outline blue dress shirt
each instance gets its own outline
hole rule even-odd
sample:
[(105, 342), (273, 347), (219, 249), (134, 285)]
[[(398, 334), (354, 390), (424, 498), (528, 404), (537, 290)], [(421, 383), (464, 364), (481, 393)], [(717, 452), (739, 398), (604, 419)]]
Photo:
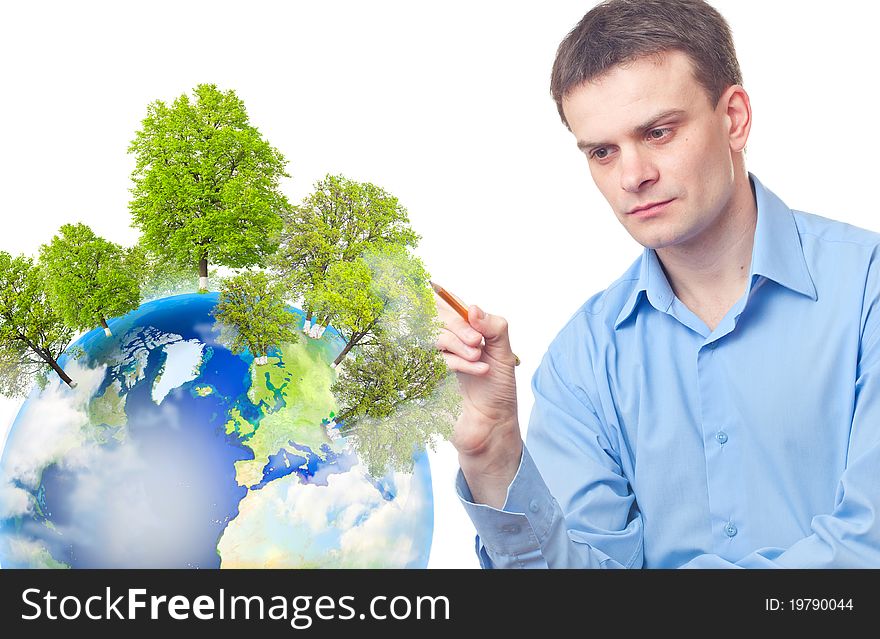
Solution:
[(712, 331), (674, 295), (653, 249), (647, 249), (616, 282), (584, 303), (555, 337), (531, 380), (534, 402), (521, 461), (502, 510), (475, 503), (460, 469), (456, 489), (477, 530), (476, 548), (482, 567), (661, 568), (880, 567), (880, 234), (790, 208), (749, 173), (756, 199), (757, 219), (747, 290)]

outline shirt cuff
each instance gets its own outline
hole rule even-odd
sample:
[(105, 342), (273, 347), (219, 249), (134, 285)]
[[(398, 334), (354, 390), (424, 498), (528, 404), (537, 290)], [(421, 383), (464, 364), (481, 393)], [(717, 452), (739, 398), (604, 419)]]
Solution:
[(490, 567), (488, 559), (497, 566), (523, 566), (527, 563), (547, 564), (542, 559), (541, 548), (557, 516), (556, 504), (527, 449), (524, 445), (522, 455), (516, 475), (508, 487), (505, 504), (500, 510), (487, 505), (474, 503), (472, 494), (460, 468), (456, 477), (456, 491), (461, 502), (477, 530), (476, 551), (482, 567)]

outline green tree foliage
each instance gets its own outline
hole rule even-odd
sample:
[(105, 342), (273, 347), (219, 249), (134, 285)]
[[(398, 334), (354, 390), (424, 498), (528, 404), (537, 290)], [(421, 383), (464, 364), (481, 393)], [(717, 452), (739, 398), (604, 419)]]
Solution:
[(136, 157), (130, 208), (134, 225), (142, 231), (145, 246), (177, 264), (199, 269), (199, 289), (207, 290), (208, 262), (238, 268), (260, 265), (276, 249), (281, 225), (279, 213), (290, 206), (279, 188), (279, 179), (290, 176), (284, 170), (286, 162), (280, 152), (271, 146), (249, 122), (243, 102), (231, 91), (221, 92), (214, 84), (200, 84), (194, 90), (194, 100), (182, 94), (170, 106), (159, 100), (149, 104), (147, 115), (129, 148)]
[(335, 329), (348, 341), (334, 362), (334, 366), (338, 365), (356, 345), (368, 346), (375, 343), (375, 337), (383, 330), (390, 330), (398, 335), (417, 336), (430, 327), (429, 321), (437, 314), (428, 274), (420, 260), (409, 253), (405, 247), (392, 244), (377, 244), (370, 247), (352, 262), (336, 262), (329, 267), (326, 275), (317, 287), (306, 292), (305, 300), (308, 305), (320, 312), (333, 315)]
[(87, 330), (99, 324), (110, 335), (107, 318), (120, 316), (138, 307), (140, 303), (140, 288), (138, 276), (128, 261), (129, 253), (120, 246), (96, 235), (86, 224), (64, 224), (51, 242), (41, 247), (39, 265), (45, 275), (46, 289), (52, 308), (58, 312), (67, 324), (79, 330)]
[(68, 345), (72, 335), (72, 328), (53, 310), (48, 302), (41, 271), (35, 267), (31, 259), (22, 255), (14, 258), (8, 253), (0, 251), (0, 392), (8, 396), (25, 396), (34, 378), (44, 387), (49, 369), (53, 370), (71, 387), (76, 386), (72, 379), (62, 370), (57, 361)]
[(341, 425), (341, 432), (352, 440), (359, 455), (373, 475), (381, 475), (387, 467), (406, 472), (411, 470), (413, 452), (434, 446), (434, 436), (449, 437), (460, 410), (460, 398), (456, 376), (449, 373), (444, 359), (433, 345), (442, 325), (436, 315), (436, 305), (423, 264), (402, 246), (386, 244), (373, 246), (354, 262), (333, 264), (313, 301), (316, 308), (335, 307), (335, 327), (349, 332), (351, 336), (337, 363), (352, 349), (352, 353), (339, 369), (339, 375), (331, 390), (340, 407), (336, 419)]
[(379, 322), (384, 332), (396, 335), (397, 339), (419, 343), (429, 340), (433, 344), (440, 326), (437, 322), (436, 304), (433, 290), (430, 285), (430, 276), (422, 261), (402, 246), (390, 244), (379, 244), (363, 252), (361, 259), (369, 266), (371, 274), (371, 292), (382, 301), (384, 311)]
[(30, 360), (28, 347), (21, 341), (0, 344), (0, 395), (8, 397), (22, 397), (26, 396), (36, 374), (42, 367), (42, 361), (37, 366)]
[(296, 328), (298, 321), (297, 316), (288, 310), (283, 301), (282, 288), (266, 271), (245, 271), (223, 280), (219, 300), (213, 312), (217, 321), (232, 328), (231, 335), (221, 332), (221, 336), (227, 341), (232, 352), (238, 355), (248, 349), (258, 364), (266, 364), (268, 350), (284, 343), (295, 343), (298, 339)]
[(332, 314), (335, 328), (346, 340), (346, 344), (333, 363), (334, 368), (347, 356), (350, 350), (358, 344), (369, 345), (378, 328), (379, 322), (387, 302), (371, 291), (371, 273), (368, 265), (362, 258), (352, 262), (336, 262), (328, 269), (327, 276), (316, 288), (306, 292), (304, 305), (322, 315), (328, 316)]
[(326, 308), (319, 311), (311, 306), (308, 293), (319, 287), (333, 265), (342, 262), (354, 262), (367, 250), (378, 244), (393, 244), (401, 246), (416, 246), (420, 237), (411, 229), (407, 211), (395, 197), (374, 184), (357, 182), (340, 175), (328, 175), (315, 184), (314, 191), (298, 205), (291, 207), (282, 213), (283, 225), (278, 249), (269, 262), (272, 269), (285, 279), (292, 299), (303, 298), (307, 325), (315, 313), (323, 313), (325, 328), (329, 323), (336, 309)]
[(388, 468), (411, 473), (414, 453), (428, 447), (435, 450), (435, 436), (449, 439), (461, 408), (457, 377), (448, 371), (445, 361), (437, 350), (430, 344), (411, 339), (398, 339), (385, 335), (374, 346), (359, 349), (354, 357), (347, 360), (331, 390), (341, 407), (337, 419), (342, 434), (348, 438), (371, 475), (382, 476)]

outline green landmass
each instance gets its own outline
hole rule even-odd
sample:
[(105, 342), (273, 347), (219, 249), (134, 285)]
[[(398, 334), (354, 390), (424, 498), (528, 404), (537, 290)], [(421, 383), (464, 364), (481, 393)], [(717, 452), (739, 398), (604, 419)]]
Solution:
[(291, 370), (284, 365), (281, 358), (273, 356), (268, 358), (268, 363), (260, 365), (254, 362), (251, 366), (251, 386), (248, 392), (248, 397), (255, 406), (261, 406), (264, 412), (269, 413), (279, 409), (283, 405), (285, 396), (284, 389), (290, 382), (293, 377)]
[(255, 430), (254, 426), (242, 416), (238, 408), (233, 407), (230, 413), (231, 417), (225, 424), (225, 430), (227, 434), (237, 433), (242, 439), (247, 439)]
[(15, 557), (17, 562), (25, 562), (27, 568), (34, 569), (70, 569), (71, 566), (63, 562), (56, 560), (42, 544), (14, 537), (10, 537), (6, 541), (7, 546), (11, 556)]
[(122, 386), (119, 380), (115, 380), (101, 395), (93, 399), (89, 404), (89, 412), (90, 422), (94, 428), (92, 434), (96, 442), (103, 445), (109, 442), (111, 438), (121, 442), (125, 439), (126, 434), (127, 418), (125, 407), (127, 395), (123, 393)]
[(127, 416), (125, 412), (126, 395), (122, 394), (122, 387), (120, 381), (116, 380), (102, 394), (91, 401), (89, 407), (91, 423), (96, 426), (120, 427), (127, 425)]
[(59, 561), (52, 557), (48, 550), (44, 548), (40, 548), (31, 558), (30, 568), (62, 569), (70, 569), (71, 565)]
[[(310, 349), (307, 343), (283, 344), (280, 357), (270, 357), (267, 365), (251, 364), (252, 385), (248, 393), (249, 399), (262, 410), (263, 414), (252, 436), (243, 443), (254, 452), (255, 459), (235, 462), (237, 482), (243, 486), (251, 486), (262, 481), (263, 470), (271, 455), (276, 455), (281, 448), (291, 449), (291, 441), (308, 448), (323, 458), (321, 445), (334, 446), (321, 422), (330, 408), (335, 410), (335, 401), (330, 389), (335, 379), (335, 371), (326, 363), (317, 349)], [(230, 413), (230, 421), (237, 419), (244, 421), (234, 407)], [(227, 422), (227, 432), (231, 432), (230, 422)]]

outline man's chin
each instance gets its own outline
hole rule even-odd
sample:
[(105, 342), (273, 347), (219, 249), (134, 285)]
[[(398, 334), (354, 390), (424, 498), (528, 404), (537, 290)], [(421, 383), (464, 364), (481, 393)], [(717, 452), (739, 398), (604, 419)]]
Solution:
[(630, 233), (631, 237), (639, 244), (644, 247), (650, 249), (661, 249), (674, 244), (675, 240), (647, 236), (643, 233), (640, 234)]
[(633, 236), (638, 243), (645, 248), (657, 250), (661, 250), (681, 244), (681, 241), (677, 239), (672, 239), (664, 240), (640, 238)]

